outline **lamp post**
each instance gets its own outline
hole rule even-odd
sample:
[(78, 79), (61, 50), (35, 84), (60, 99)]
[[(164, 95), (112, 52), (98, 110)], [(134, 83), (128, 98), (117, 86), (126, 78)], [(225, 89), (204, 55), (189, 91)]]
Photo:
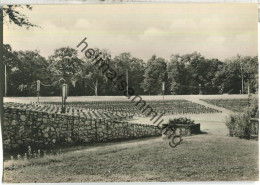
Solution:
[(244, 91), (244, 82), (243, 71), (243, 67), (241, 63), (241, 76), (242, 80), (241, 78), (242, 82), (241, 81), (242, 85), (242, 91), (241, 91), (243, 95)]
[(243, 70), (243, 66), (241, 62), (241, 58), (240, 55), (238, 55), (240, 67), (241, 73), (241, 84), (242, 82), (241, 87), (241, 94), (245, 93), (244, 92), (244, 79)]
[(39, 100), (40, 90), (40, 80), (37, 80), (37, 92), (38, 102), (39, 104)]
[(62, 87), (62, 108), (61, 113), (65, 113), (66, 111), (66, 106), (67, 92), (67, 84), (63, 84)]
[(67, 92), (67, 84), (65, 84), (65, 79), (63, 78), (62, 77), (59, 81), (59, 82), (61, 85), (61, 89), (62, 103), (61, 113), (65, 113), (66, 107)]
[(162, 87), (163, 99), (164, 100), (165, 87), (165, 82), (162, 82)]
[(126, 85), (127, 97), (129, 93), (128, 92), (128, 82), (129, 84), (128, 75), (128, 69), (126, 69), (126, 80), (127, 84)]

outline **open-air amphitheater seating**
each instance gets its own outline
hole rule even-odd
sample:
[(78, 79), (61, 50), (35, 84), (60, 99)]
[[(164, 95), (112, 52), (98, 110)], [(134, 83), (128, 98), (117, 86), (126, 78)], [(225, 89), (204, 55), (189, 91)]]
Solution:
[[(148, 108), (145, 112), (142, 112), (145, 108), (142, 103), (136, 105), (137, 102), (125, 101), (107, 101), (103, 102), (97, 101), (89, 101), (87, 102), (67, 102), (67, 106), (72, 108), (75, 109), (79, 108), (81, 109), (85, 109), (89, 111), (103, 111), (112, 112), (118, 114), (132, 114), (132, 115), (141, 117), (152, 116), (147, 114), (152, 110)], [(156, 113), (166, 115), (183, 114), (189, 114), (212, 113), (219, 112), (221, 111), (217, 110), (189, 101), (185, 100), (167, 100), (165, 101), (146, 101), (146, 106), (148, 106), (154, 110), (152, 111), (158, 112)], [(43, 102), (40, 104), (53, 105), (61, 105), (61, 103), (59, 102)], [(142, 107), (143, 105), (143, 109), (139, 109)]]
[[(161, 135), (160, 129), (155, 125), (128, 122), (128, 118), (133, 118), (134, 115), (140, 115), (147, 116), (146, 113), (142, 113), (138, 106), (131, 102), (106, 101), (108, 102), (68, 102), (65, 113), (61, 113), (61, 103), (56, 102), (28, 103), (16, 103), (12, 102), (4, 103), (4, 122), (3, 126), (4, 132), (3, 138), (4, 148), (7, 150), (22, 150), (29, 146), (36, 148), (41, 147), (68, 146), (72, 144), (80, 144), (98, 142), (103, 142), (126, 139), (148, 137)], [(151, 101), (145, 102), (158, 113), (172, 114), (193, 113), (210, 113), (217, 112), (217, 110), (184, 100), (174, 100), (170, 101)]]
[[(65, 114), (75, 116), (83, 117), (87, 118), (110, 119), (117, 119), (119, 120), (133, 118), (133, 116), (145, 117), (153, 115), (148, 115), (151, 109), (148, 108), (144, 113), (140, 108), (142, 104), (136, 106), (135, 102), (119, 101), (108, 101), (104, 102), (94, 101), (86, 102), (67, 102)], [(146, 104), (150, 106), (158, 115), (162, 114), (164, 115), (187, 114), (215, 113), (220, 111), (195, 103), (185, 100), (169, 100), (165, 101), (147, 101)], [(42, 112), (46, 112), (56, 114), (61, 112), (61, 102), (46, 102), (36, 103), (34, 102), (26, 104), (24, 103), (19, 103), (9, 102), (4, 104), (4, 107), (11, 107), (26, 110)]]
[(249, 99), (245, 98), (243, 99), (201, 99), (204, 101), (210, 104), (211, 104), (228, 109), (229, 110), (231, 110), (235, 112), (243, 112), (244, 108), (246, 108), (249, 104)]
[[(128, 119), (133, 117), (133, 115), (129, 113), (121, 112), (102, 111), (98, 110), (90, 110), (80, 107), (67, 107), (66, 110), (66, 114), (69, 115), (83, 117), (93, 119), (91, 118), (98, 119), (111, 119), (119, 120)], [(49, 104), (40, 104), (36, 103), (26, 104), (9, 102), (4, 104), (4, 107), (16, 108), (24, 110), (36, 111), (41, 112), (45, 112), (55, 114), (60, 113), (61, 109), (61, 105)]]

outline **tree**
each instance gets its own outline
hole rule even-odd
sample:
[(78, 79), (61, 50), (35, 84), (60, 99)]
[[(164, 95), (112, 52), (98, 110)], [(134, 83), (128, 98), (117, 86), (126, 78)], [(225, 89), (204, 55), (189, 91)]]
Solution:
[(206, 59), (206, 61), (205, 61), (207, 66), (206, 69), (207, 72), (204, 78), (205, 78), (203, 84), (204, 82), (204, 92), (207, 94), (215, 94), (222, 93), (222, 89), (223, 91), (221, 84), (218, 83), (219, 80), (216, 75), (217, 75), (218, 71), (222, 71), (224, 66), (223, 62), (222, 62), (217, 59)]
[[(126, 80), (125, 74), (126, 76), (126, 70), (128, 70), (128, 86), (135, 90), (135, 93), (138, 94), (143, 94), (144, 91), (143, 90), (141, 86), (142, 83), (144, 79), (145, 64), (142, 60), (131, 56), (131, 55), (132, 54), (124, 52), (126, 53), (122, 53), (114, 58), (112, 63), (116, 71), (118, 76), (123, 75)], [(116, 87), (115, 90), (117, 91)], [(119, 92), (115, 93), (118, 94), (118, 93)]]
[[(64, 79), (67, 84), (69, 84), (70, 90), (70, 94), (73, 95), (75, 90), (76, 82), (75, 76), (77, 75), (78, 71), (80, 71), (83, 65), (83, 61), (78, 58), (77, 50), (74, 49), (69, 47), (63, 47), (55, 50), (54, 54), (49, 57), (50, 66), (48, 68), (52, 76), (52, 83), (57, 82), (61, 79)], [(59, 88), (60, 83), (56, 83), (56, 93), (59, 92), (60, 86)]]
[(3, 44), (3, 64), (8, 66), (9, 69), (12, 70), (10, 69), (16, 70), (13, 68), (16, 68), (21, 65), (20, 62), (17, 57), (12, 50), (12, 47), (8, 44)]
[(220, 82), (216, 77), (216, 73), (223, 68), (223, 63), (216, 59), (205, 59), (200, 53), (194, 52), (192, 54), (188, 54), (180, 56), (181, 55), (172, 55), (167, 67), (169, 81), (170, 83), (170, 89), (172, 94), (196, 94), (200, 93), (207, 94), (215, 94), (221, 91)]
[(4, 62), (7, 66), (8, 82), (8, 88), (9, 90), (8, 95), (11, 96), (22, 96), (35, 95), (36, 93), (36, 81), (39, 80), (45, 81), (48, 77), (47, 72), (48, 63), (46, 59), (40, 55), (39, 51), (11, 51), (11, 49), (10, 48), (8, 52), (5, 48), (4, 51)]
[(167, 66), (168, 78), (169, 86), (171, 94), (188, 94), (189, 92), (188, 90), (187, 92), (187, 87), (189, 84), (189, 74), (186, 68), (185, 69), (185, 64), (183, 61), (181, 56), (179, 55), (171, 55), (171, 57), (170, 61)]
[(221, 90), (223, 93), (236, 94), (240, 93), (241, 87), (241, 76), (240, 63), (238, 59), (237, 58), (233, 58), (233, 59), (226, 61), (226, 62), (223, 67), (222, 70), (217, 72), (216, 77), (218, 81), (218, 84), (220, 84)]
[(145, 78), (143, 83), (142, 84), (142, 88), (143, 88), (145, 92), (149, 92), (149, 94), (155, 94), (153, 95), (161, 94), (162, 92), (162, 82), (168, 81), (167, 80), (167, 65), (165, 59), (161, 58), (157, 58), (154, 54), (151, 59), (149, 59), (147, 63), (147, 67), (145, 70), (144, 78)]
[(49, 58), (50, 63), (49, 70), (53, 73), (57, 80), (60, 78), (64, 78), (67, 81), (71, 81), (69, 82), (73, 83), (72, 77), (77, 73), (80, 68), (81, 70), (82, 64), (82, 59), (81, 61), (78, 57), (77, 50), (74, 49), (69, 47), (61, 47), (63, 48), (56, 49), (53, 55), (52, 54)]
[(9, 22), (9, 24), (13, 23), (18, 26), (21, 27), (25, 26), (27, 30), (28, 29), (31, 27), (40, 27), (36, 25), (31, 23), (28, 19), (26, 15), (22, 14), (21, 11), (23, 9), (32, 10), (32, 7), (29, 5), (5, 5), (3, 8), (3, 15), (4, 21), (7, 25)]
[[(19, 59), (17, 57), (12, 50), (11, 46), (8, 44), (3, 44), (3, 63), (6, 67), (7, 72), (7, 77), (4, 78), (7, 78), (8, 84), (7, 82), (8, 95), (12, 95), (14, 94), (16, 90), (12, 89), (14, 84), (13, 79), (18, 80), (19, 78), (18, 79), (14, 78), (13, 77), (21, 67), (21, 63)], [(16, 77), (18, 77), (17, 75)], [(17, 85), (16, 83), (15, 85)]]
[(249, 85), (251, 92), (256, 92), (258, 88), (257, 75), (258, 77), (258, 62), (257, 57), (244, 56), (240, 56), (238, 55), (236, 56), (226, 60), (226, 61), (223, 65), (222, 70), (219, 70), (216, 74), (215, 83), (219, 84), (224, 92), (227, 93), (240, 93), (242, 90), (242, 82), (243, 80), (244, 92), (241, 93), (246, 93), (247, 91), (247, 86)]
[(129, 86), (130, 86), (134, 89), (136, 94), (144, 94), (144, 91), (142, 87), (141, 87), (143, 80), (144, 82), (144, 78), (145, 70), (146, 66), (143, 60), (141, 59), (136, 58), (132, 58), (132, 60), (130, 64), (129, 79)]
[[(106, 88), (102, 88), (102, 85), (104, 85), (104, 81), (109, 81), (104, 77), (106, 76), (102, 73), (102, 69), (98, 69), (100, 68), (96, 65), (94, 65), (94, 59), (92, 58), (89, 59), (89, 58), (84, 57), (83, 61), (85, 62), (81, 72), (80, 72), (84, 80), (85, 87), (87, 83), (88, 85), (94, 92), (95, 96), (98, 96), (99, 92), (100, 89), (104, 91), (106, 90)], [(97, 48), (94, 49), (95, 53), (102, 53), (100, 56), (105, 62), (110, 63), (111, 61), (111, 55), (109, 51), (104, 49), (102, 50), (101, 50)]]
[(242, 65), (243, 70), (245, 90), (246, 93), (248, 93), (248, 88), (246, 87), (249, 87), (251, 93), (254, 93), (258, 91), (258, 58), (257, 56), (253, 57), (249, 56), (244, 56), (246, 57), (241, 57), (241, 61), (243, 66)]
[[(189, 81), (190, 91), (191, 94), (198, 94), (199, 92), (199, 87), (200, 85), (202, 89), (204, 86), (204, 79), (206, 75), (207, 70), (207, 66), (205, 64), (205, 59), (201, 54), (197, 52), (193, 52), (192, 54), (187, 54), (182, 56), (183, 60), (189, 74), (186, 74), (190, 77)], [(201, 93), (203, 93), (202, 91)]]

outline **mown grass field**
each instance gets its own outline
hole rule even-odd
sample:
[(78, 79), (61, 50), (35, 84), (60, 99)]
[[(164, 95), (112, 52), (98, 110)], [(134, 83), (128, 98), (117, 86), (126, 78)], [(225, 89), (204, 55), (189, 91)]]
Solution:
[(222, 137), (203, 135), (198, 135), (184, 138), (183, 143), (176, 148), (169, 147), (168, 142), (160, 139), (152, 139), (137, 143), (105, 146), (94, 149), (85, 149), (78, 151), (65, 153), (58, 155), (53, 155), (42, 158), (25, 161), (10, 161), (5, 163), (4, 182), (21, 182), (25, 183), (30, 182), (97, 182), (148, 181), (211, 181), (244, 181), (242, 180), (253, 181), (258, 180), (258, 155), (257, 142), (253, 141), (241, 140), (234, 138)]
[[(148, 182), (159, 181), (163, 182), (186, 181), (258, 181), (258, 141), (235, 138), (228, 136), (228, 131), (224, 122), (228, 112), (208, 114), (197, 114), (166, 116), (165, 120), (172, 118), (185, 116), (192, 119), (201, 124), (201, 129), (205, 134), (183, 137), (183, 142), (175, 148), (170, 147), (167, 140), (162, 140), (161, 137), (155, 138), (150, 138), (121, 142), (106, 143), (88, 146), (76, 146), (62, 150), (62, 154), (52, 155), (48, 155), (42, 158), (38, 158), (26, 160), (8, 160), (4, 161), (4, 182), (9, 182), (16, 183), (20, 182), (24, 183), (43, 182)], [(144, 123), (148, 122), (149, 118), (135, 118), (132, 122)]]

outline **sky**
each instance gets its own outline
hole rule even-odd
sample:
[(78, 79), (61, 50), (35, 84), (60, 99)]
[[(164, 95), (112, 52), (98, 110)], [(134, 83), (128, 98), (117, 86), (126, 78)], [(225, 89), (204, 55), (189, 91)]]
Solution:
[[(55, 49), (68, 46), (76, 49), (77, 44), (86, 37), (90, 48), (108, 49), (111, 53), (113, 58), (123, 52), (129, 52), (135, 57), (140, 58), (146, 61), (154, 54), (169, 61), (171, 54), (187, 54), (196, 51), (200, 53), (207, 58), (217, 58), (222, 60), (238, 55), (236, 54), (253, 56), (257, 55), (257, 34), (258, 5), (241, 3), (237, 4), (224, 4), (220, 3), (202, 4), (180, 4), (107, 4), (71, 5), (34, 5), (32, 11), (25, 10), (21, 11), (29, 18), (30, 22), (39, 26), (42, 28), (32, 28), (28, 30), (12, 24), (4, 24), (4, 44), (10, 44), (13, 50), (39, 50), (41, 55), (47, 57), (53, 54)], [(79, 49), (79, 54), (83, 56)]]

